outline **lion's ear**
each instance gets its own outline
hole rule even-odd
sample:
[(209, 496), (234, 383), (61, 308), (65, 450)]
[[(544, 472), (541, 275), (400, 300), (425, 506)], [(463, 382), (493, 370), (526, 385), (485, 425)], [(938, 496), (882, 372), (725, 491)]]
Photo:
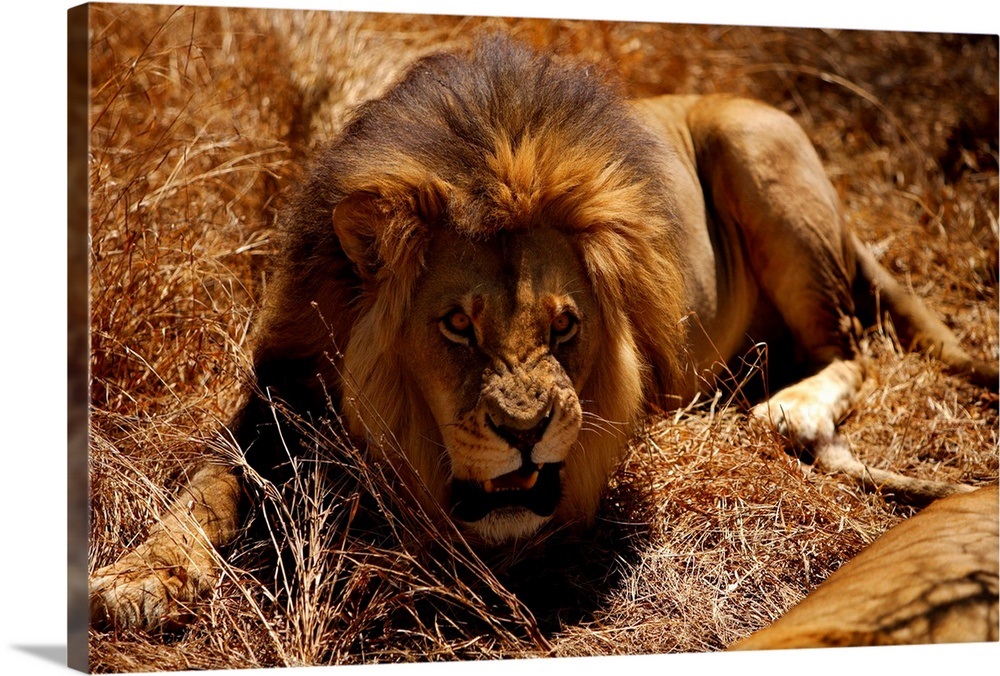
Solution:
[(423, 261), (424, 246), (428, 240), (429, 231), (439, 226), (445, 220), (451, 189), (443, 180), (424, 180), (419, 187), (386, 194), (373, 190), (359, 190), (345, 197), (335, 208), (333, 214), (333, 226), (344, 252), (353, 263), (363, 280), (370, 281), (383, 265), (390, 265), (397, 274), (416, 273)]
[(379, 257), (376, 240), (376, 229), (380, 211), (378, 204), (380, 197), (375, 193), (364, 191), (358, 191), (344, 198), (333, 210), (333, 224), (336, 235), (344, 252), (354, 265), (362, 279), (368, 280), (375, 276), (379, 266)]

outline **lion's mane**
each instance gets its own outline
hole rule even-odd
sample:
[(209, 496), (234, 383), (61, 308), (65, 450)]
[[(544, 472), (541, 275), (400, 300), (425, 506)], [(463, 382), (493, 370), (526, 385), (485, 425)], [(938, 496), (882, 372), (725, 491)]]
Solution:
[[(447, 232), (456, 237), (479, 238), (547, 223), (571, 234), (602, 315), (602, 356), (579, 396), (589, 412), (607, 421), (624, 422), (615, 434), (582, 433), (564, 498), (570, 509), (593, 512), (605, 482), (646, 404), (664, 405), (657, 395), (676, 391), (683, 374), (682, 279), (674, 251), (669, 190), (661, 178), (664, 146), (639, 123), (626, 100), (592, 68), (565, 62), (497, 36), (480, 43), (466, 55), (443, 54), (422, 58), (388, 93), (361, 106), (340, 137), (322, 152), (286, 218), (284, 254), (269, 298), (281, 300), (281, 307), (265, 307), (256, 346), (256, 368), (279, 379), (281, 373), (313, 368), (336, 398), (351, 398), (350, 428), (378, 447), (393, 438), (438, 497), (445, 482), (434, 420), (402, 367), (398, 338), (422, 268), (424, 251), (432, 235)], [(319, 396), (292, 392), (291, 397)]]

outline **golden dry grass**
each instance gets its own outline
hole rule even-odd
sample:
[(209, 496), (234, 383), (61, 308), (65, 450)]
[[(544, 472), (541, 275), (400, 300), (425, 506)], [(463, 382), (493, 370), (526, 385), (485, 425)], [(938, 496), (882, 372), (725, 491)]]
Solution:
[[(267, 279), (267, 258), (274, 250), (275, 210), (312, 146), (337, 131), (352, 106), (382, 90), (414, 55), (468, 40), (482, 29), (499, 29), (619, 71), (633, 94), (728, 91), (760, 98), (796, 116), (818, 147), (853, 225), (893, 271), (940, 313), (975, 353), (997, 357), (997, 37), (351, 14), (94, 4), (91, 16), (91, 548), (91, 567), (108, 564), (139, 540), (192, 459), (229, 450), (218, 431), (238, 402), (247, 330)], [(450, 659), (718, 650), (776, 617), (910, 509), (861, 492), (836, 477), (819, 476), (785, 453), (778, 441), (721, 401), (707, 401), (650, 425), (615, 478), (585, 558), (572, 543), (546, 542), (545, 556), (526, 565), (498, 558), (486, 565), (435, 527), (374, 468), (366, 466), (333, 494), (316, 477), (323, 464), (353, 461), (345, 445), (301, 468), (297, 490), (268, 496), (266, 532), (285, 545), (279, 555), (266, 536), (227, 551), (227, 574), (191, 629), (175, 636), (91, 632), (91, 668), (101, 672)], [(844, 424), (844, 433), (864, 461), (925, 478), (983, 483), (997, 480), (997, 398), (943, 374), (933, 361), (900, 351), (889, 326), (869, 333), (872, 374), (863, 402)], [(368, 525), (365, 538), (347, 528), (367, 500), (395, 517)]]

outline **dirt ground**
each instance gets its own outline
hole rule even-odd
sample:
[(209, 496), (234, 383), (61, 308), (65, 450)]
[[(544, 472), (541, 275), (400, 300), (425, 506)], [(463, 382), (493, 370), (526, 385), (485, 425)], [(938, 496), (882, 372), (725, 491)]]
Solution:
[[(91, 201), (91, 569), (111, 562), (141, 539), (191, 461), (225, 447), (219, 431), (238, 403), (249, 325), (268, 278), (268, 257), (274, 252), (276, 211), (312, 149), (339, 130), (353, 107), (383, 90), (416, 55), (464, 43), (485, 30), (503, 30), (532, 43), (592, 61), (619, 75), (631, 94), (734, 92), (763, 100), (795, 116), (815, 143), (853, 226), (886, 266), (938, 312), (972, 351), (994, 361), (998, 353), (998, 44), (995, 36), (411, 16), (96, 4), (91, 11), (90, 197)], [(557, 543), (527, 565), (498, 560), (425, 561), (404, 535), (421, 524), (403, 519), (397, 545), (347, 542), (343, 502), (313, 513), (308, 480), (290, 513), (325, 521), (323, 542), (296, 523), (278, 524), (283, 538), (313, 545), (289, 574), (267, 542), (248, 543), (226, 552), (231, 566), (189, 630), (169, 636), (90, 631), (91, 669), (106, 672), (550, 656), (715, 651), (767, 624), (913, 508), (857, 489), (845, 479), (820, 475), (786, 452), (780, 440), (741, 416), (738, 397), (702, 401), (667, 418), (651, 420), (611, 485), (585, 558), (578, 543)], [(842, 426), (847, 440), (866, 463), (921, 477), (986, 485), (998, 479), (997, 397), (943, 373), (934, 361), (902, 350), (888, 324), (867, 333), (871, 375), (863, 399)]]

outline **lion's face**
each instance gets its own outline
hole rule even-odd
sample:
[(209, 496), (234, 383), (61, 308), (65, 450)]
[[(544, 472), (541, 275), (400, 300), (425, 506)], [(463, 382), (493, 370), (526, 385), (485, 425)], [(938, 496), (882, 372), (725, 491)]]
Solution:
[(445, 451), (448, 483), (441, 497), (454, 519), (468, 525), (484, 539), (495, 542), (532, 533), (558, 510), (572, 466), (585, 411), (579, 397), (596, 356), (600, 318), (586, 278), (568, 237), (552, 229), (505, 233), (481, 241), (441, 232), (428, 247), (426, 266), (401, 336), (404, 366), (430, 411)]
[[(593, 521), (603, 491), (646, 407), (649, 393), (674, 393), (687, 382), (684, 285), (676, 254), (675, 189), (663, 170), (674, 160), (615, 91), (585, 69), (497, 41), (469, 56), (470, 62), (450, 57), (424, 59), (386, 96), (368, 103), (320, 162), (298, 208), (304, 224), (292, 246), (301, 263), (289, 271), (290, 297), (314, 303), (324, 323), (298, 339), (307, 353), (332, 338), (339, 361), (334, 376), (349, 430), (389, 463), (399, 462), (409, 482), (411, 465), (429, 491), (416, 488), (481, 539), (496, 543), (531, 534), (550, 519), (558, 524)], [(528, 74), (545, 73), (538, 86), (518, 86)]]

